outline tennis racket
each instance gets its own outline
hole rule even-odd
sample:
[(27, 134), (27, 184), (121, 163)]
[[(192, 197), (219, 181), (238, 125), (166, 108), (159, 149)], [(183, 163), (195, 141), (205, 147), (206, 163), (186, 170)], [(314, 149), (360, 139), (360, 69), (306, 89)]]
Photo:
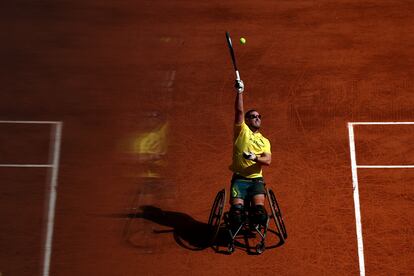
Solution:
[(240, 80), (240, 75), (237, 67), (236, 60), (232, 44), (232, 41), (229, 32), (226, 32), (226, 38), (232, 61), (233, 66), (235, 71), (236, 76), (236, 80)]

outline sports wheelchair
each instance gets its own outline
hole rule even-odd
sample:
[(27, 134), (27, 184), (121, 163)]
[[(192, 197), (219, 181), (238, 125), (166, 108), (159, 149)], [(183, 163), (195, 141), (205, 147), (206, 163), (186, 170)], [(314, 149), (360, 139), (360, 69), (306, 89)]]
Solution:
[[(246, 212), (245, 218), (239, 226), (235, 226), (230, 223), (229, 216), (229, 212), (224, 212), (224, 208), (226, 203), (226, 190), (223, 189), (217, 193), (212, 207), (210, 213), (208, 223), (210, 231), (210, 240), (209, 245), (215, 249), (218, 253), (219, 242), (217, 242), (217, 236), (225, 236), (224, 241), (227, 246), (227, 253), (231, 254), (235, 251), (236, 244), (243, 246), (237, 240), (241, 238), (245, 240), (245, 246), (249, 252), (250, 247), (248, 244), (248, 239), (255, 237), (258, 241), (255, 247), (256, 254), (260, 254), (269, 248), (274, 248), (283, 244), (287, 238), (287, 233), (280, 208), (275, 195), (271, 189), (266, 188), (266, 202), (271, 212), (267, 214), (267, 220), (265, 225), (255, 224), (251, 221), (249, 214), (249, 210), (252, 210), (251, 200), (246, 199), (244, 203)], [(266, 246), (265, 241), (268, 232), (277, 236), (280, 242), (276, 245)]]

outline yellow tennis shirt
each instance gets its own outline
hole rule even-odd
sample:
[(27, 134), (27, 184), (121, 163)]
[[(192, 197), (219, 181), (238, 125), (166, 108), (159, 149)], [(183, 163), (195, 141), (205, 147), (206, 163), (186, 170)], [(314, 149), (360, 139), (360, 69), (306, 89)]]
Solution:
[[(150, 156), (153, 155), (159, 155), (164, 156), (167, 152), (167, 137), (169, 125), (167, 121), (161, 126), (150, 131), (142, 134), (134, 141), (134, 152), (139, 155), (146, 155)], [(154, 160), (149, 160), (145, 162), (147, 169), (141, 176), (151, 178), (159, 178), (160, 174), (159, 172), (161, 168), (165, 167), (165, 158), (156, 159)]]
[(260, 164), (254, 161), (248, 160), (243, 157), (243, 151), (252, 152), (259, 156), (265, 152), (271, 154), (271, 148), (269, 140), (260, 133), (253, 133), (249, 128), (243, 120), (242, 125), (235, 125), (234, 130), (233, 162), (230, 168), (233, 172), (247, 178), (251, 178), (262, 177), (262, 169)]

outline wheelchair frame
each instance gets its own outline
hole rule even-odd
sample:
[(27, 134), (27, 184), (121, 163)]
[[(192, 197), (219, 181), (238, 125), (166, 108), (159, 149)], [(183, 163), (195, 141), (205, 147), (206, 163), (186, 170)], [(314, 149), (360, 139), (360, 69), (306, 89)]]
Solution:
[[(287, 238), (287, 233), (280, 208), (275, 195), (271, 189), (266, 188), (266, 198), (271, 211), (267, 219), (266, 225), (252, 224), (249, 220), (249, 216), (247, 215), (245, 220), (237, 227), (231, 227), (229, 220), (229, 212), (224, 212), (226, 197), (226, 190), (223, 189), (218, 192), (213, 203), (210, 213), (208, 224), (210, 228), (210, 232), (211, 236), (209, 240), (209, 244), (212, 248), (215, 245), (216, 239), (221, 229), (228, 233), (227, 253), (230, 254), (234, 252), (235, 248), (235, 240), (244, 229), (244, 232), (257, 233), (259, 234), (260, 240), (256, 245), (255, 249), (257, 254), (263, 253), (266, 248), (273, 248), (271, 247), (266, 247), (265, 242), (268, 231), (275, 234), (279, 237), (279, 245), (283, 244)], [(245, 204), (248, 213), (250, 206), (250, 201), (246, 200)], [(276, 228), (276, 229), (269, 228), (271, 220)]]

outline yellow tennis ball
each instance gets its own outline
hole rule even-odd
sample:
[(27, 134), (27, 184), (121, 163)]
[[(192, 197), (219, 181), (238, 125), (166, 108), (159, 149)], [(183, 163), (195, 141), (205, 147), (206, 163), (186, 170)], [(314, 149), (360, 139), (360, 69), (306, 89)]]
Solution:
[(240, 38), (240, 43), (243, 44), (247, 43), (246, 42), (246, 39), (243, 37)]

